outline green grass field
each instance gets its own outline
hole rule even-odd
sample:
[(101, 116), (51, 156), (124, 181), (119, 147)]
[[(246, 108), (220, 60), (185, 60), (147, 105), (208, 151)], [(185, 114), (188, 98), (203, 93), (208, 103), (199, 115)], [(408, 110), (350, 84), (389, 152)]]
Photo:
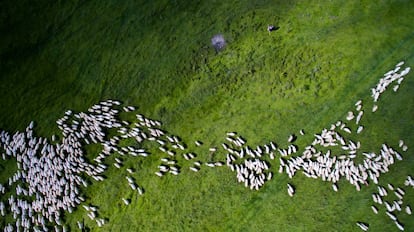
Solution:
[[(414, 64), (414, 1), (407, 0), (381, 1), (237, 1), (50, 1), (0, 1), (0, 129), (11, 132), (23, 131), (32, 120), (36, 122), (35, 132), (38, 136), (49, 137), (60, 132), (55, 122), (69, 109), (80, 112), (103, 100), (117, 99), (128, 105), (137, 106), (137, 112), (163, 123), (163, 129), (182, 138), (202, 161), (209, 161), (208, 148), (225, 142), (226, 132), (236, 131), (245, 138), (251, 148), (274, 140), (282, 147), (288, 146), (287, 137), (303, 128), (307, 134), (298, 138), (297, 144), (302, 150), (313, 141), (314, 135), (338, 120), (344, 120), (347, 112), (354, 109), (354, 103), (362, 98), (366, 113), (361, 123), (366, 128), (361, 134), (349, 136), (356, 141), (361, 141), (363, 151), (379, 152), (384, 142), (398, 148), (398, 141), (403, 138), (409, 149), (403, 155), (404, 159), (390, 167), (390, 172), (380, 177), (380, 184), (402, 186), (407, 175), (413, 175), (414, 161), (412, 150), (414, 146), (414, 81), (412, 72), (408, 74), (396, 93), (390, 89), (382, 94), (375, 114), (369, 113), (372, 106), (371, 90), (385, 73), (403, 59), (408, 67)], [(143, 143), (153, 153), (147, 158), (125, 157), (124, 167), (134, 167), (137, 171), (134, 176), (146, 192), (141, 198), (132, 192), (125, 180), (126, 168), (118, 170), (111, 165), (105, 174), (108, 178), (103, 182), (93, 182), (83, 193), (89, 203), (99, 206), (99, 215), (108, 221), (101, 229), (86, 216), (86, 212), (81, 206), (71, 214), (65, 212), (65, 221), (73, 231), (77, 231), (76, 221), (83, 221), (90, 231), (361, 231), (354, 223), (361, 221), (368, 223), (371, 231), (398, 231), (396, 227), (383, 211), (376, 215), (371, 210), (371, 194), (376, 191), (376, 185), (363, 186), (359, 193), (345, 179), (339, 182), (340, 192), (332, 192), (331, 183), (305, 177), (300, 171), (290, 180), (286, 174), (277, 174), (278, 159), (270, 162), (276, 175), (258, 191), (252, 191), (237, 183), (235, 174), (225, 167), (213, 168), (203, 167), (199, 173), (190, 172), (185, 164), (180, 175), (159, 178), (153, 174), (162, 156), (150, 143)], [(16, 169), (14, 161), (0, 162), (0, 183), (4, 183)], [(210, 38), (220, 32), (227, 40), (226, 48), (217, 53), (211, 45)], [(399, 211), (398, 217), (408, 231), (414, 231), (413, 217)], [(405, 186), (404, 204), (414, 205), (414, 190)], [(287, 182), (297, 187), (294, 197), (289, 197), (286, 190)], [(91, 146), (87, 155), (90, 160), (95, 157), (97, 148)], [(281, 28), (270, 33), (266, 29), (269, 23)], [(120, 197), (131, 197), (132, 203), (126, 207)], [(0, 218), (0, 228), (4, 227), (11, 217)], [(195, 140), (203, 140), (204, 146), (197, 148), (193, 145)]]

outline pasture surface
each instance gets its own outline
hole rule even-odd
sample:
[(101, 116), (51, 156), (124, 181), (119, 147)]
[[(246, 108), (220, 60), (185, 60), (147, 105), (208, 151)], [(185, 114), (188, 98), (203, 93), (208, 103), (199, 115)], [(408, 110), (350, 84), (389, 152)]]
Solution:
[[(36, 122), (35, 134), (45, 137), (60, 133), (55, 121), (68, 109), (81, 113), (102, 100), (117, 99), (128, 105), (137, 106), (137, 112), (163, 123), (162, 129), (180, 137), (201, 161), (223, 160), (225, 153), (220, 151), (213, 157), (209, 156), (208, 147), (220, 147), (229, 131), (237, 131), (252, 148), (272, 141), (286, 148), (288, 135), (303, 129), (307, 134), (298, 138), (299, 153), (314, 140), (314, 135), (338, 120), (345, 120), (347, 111), (354, 110), (354, 103), (362, 98), (366, 114), (360, 123), (366, 127), (361, 134), (349, 135), (353, 140), (362, 142), (361, 151), (379, 152), (384, 142), (398, 149), (398, 140), (403, 139), (408, 146), (402, 161), (397, 161), (386, 174), (381, 175), (379, 185), (392, 184), (405, 188), (404, 204), (414, 205), (414, 190), (403, 185), (407, 175), (414, 175), (414, 131), (414, 81), (412, 72), (408, 74), (396, 93), (390, 89), (380, 96), (378, 112), (370, 113), (373, 102), (370, 91), (385, 73), (403, 59), (407, 66), (414, 66), (414, 1), (214, 1), (49, 1), (1, 1), (0, 6), (0, 129), (11, 132), (23, 131), (32, 120)], [(305, 177), (300, 171), (290, 180), (286, 174), (277, 173), (279, 159), (268, 160), (275, 176), (258, 191), (252, 191), (236, 181), (235, 173), (226, 167), (204, 168), (193, 174), (184, 163), (181, 175), (159, 178), (154, 175), (162, 155), (151, 143), (142, 143), (152, 153), (148, 158), (124, 157), (124, 168), (115, 169), (112, 156), (105, 161), (110, 167), (105, 173), (107, 179), (102, 182), (91, 181), (92, 185), (82, 190), (87, 202), (99, 206), (99, 216), (107, 219), (107, 223), (100, 228), (86, 216), (86, 212), (81, 206), (71, 214), (65, 212), (65, 222), (76, 232), (76, 221), (83, 221), (89, 231), (359, 231), (355, 223), (361, 221), (368, 223), (371, 231), (398, 231), (383, 210), (375, 216), (370, 207), (373, 203), (370, 195), (377, 190), (373, 182), (358, 191), (345, 180), (340, 180), (338, 193), (332, 190), (331, 183)], [(135, 168), (134, 178), (146, 191), (140, 198), (130, 189), (125, 179), (127, 166)], [(0, 162), (0, 180), (3, 184), (17, 168), (12, 160)], [(211, 36), (221, 33), (227, 39), (227, 46), (217, 53), (210, 43)], [(411, 215), (399, 212), (398, 217), (408, 231), (414, 231), (414, 221)], [(86, 148), (89, 161), (96, 156), (99, 147), (90, 146)], [(287, 182), (295, 186), (296, 194), (289, 198), (286, 188)], [(278, 30), (270, 33), (266, 30), (268, 24), (279, 26)], [(0, 219), (0, 227), (4, 227), (12, 217), (5, 217)], [(121, 197), (132, 198), (132, 203), (127, 206), (122, 203)], [(195, 140), (203, 141), (201, 148), (193, 146)]]

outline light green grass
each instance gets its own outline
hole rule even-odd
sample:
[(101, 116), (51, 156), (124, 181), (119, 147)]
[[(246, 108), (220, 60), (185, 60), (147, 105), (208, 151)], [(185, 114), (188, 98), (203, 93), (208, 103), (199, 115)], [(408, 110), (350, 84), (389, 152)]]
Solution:
[[(358, 99), (363, 99), (366, 112), (372, 107), (370, 92), (381, 76), (401, 60), (413, 67), (414, 37), (413, 30), (414, 6), (412, 1), (357, 2), (353, 1), (256, 1), (252, 2), (210, 1), (123, 1), (93, 2), (89, 1), (55, 2), (42, 1), (35, 4), (27, 1), (16, 4), (12, 1), (0, 3), (2, 19), (0, 45), (0, 128), (12, 132), (24, 129), (32, 119), (37, 122), (36, 134), (47, 137), (59, 132), (55, 122), (68, 109), (82, 111), (105, 98), (118, 99), (127, 104), (138, 106), (138, 112), (163, 122), (163, 129), (180, 137), (199, 154), (201, 160), (208, 161), (208, 146), (218, 146), (225, 141), (225, 131), (238, 131), (252, 147), (272, 140), (285, 147), (288, 136), (304, 128), (307, 134), (296, 142), (302, 148), (311, 142), (314, 134), (345, 116)], [(126, 170), (119, 171), (112, 166), (106, 173), (107, 179), (100, 183), (93, 182), (84, 192), (88, 202), (99, 206), (99, 214), (110, 221), (100, 230), (109, 231), (356, 231), (355, 221), (369, 222), (371, 231), (393, 231), (397, 228), (384, 214), (374, 215), (369, 207), (375, 186), (364, 187), (359, 193), (345, 181), (341, 181), (339, 193), (332, 192), (330, 183), (308, 179), (299, 173), (290, 181), (286, 175), (277, 175), (258, 192), (252, 191), (237, 183), (235, 175), (226, 168), (204, 168), (198, 173), (191, 173), (185, 163), (181, 175), (160, 179), (153, 174), (161, 156), (151, 144), (145, 143), (153, 154), (147, 158), (125, 158), (125, 167), (136, 167), (137, 173), (133, 175), (146, 192), (141, 198), (132, 193), (124, 177)], [(410, 148), (403, 161), (392, 166), (389, 173), (381, 177), (381, 185), (390, 182), (402, 185), (405, 176), (412, 173), (413, 159), (410, 153), (414, 137), (412, 126), (414, 111), (412, 74), (408, 74), (397, 93), (388, 91), (381, 96), (378, 113), (365, 115), (362, 122), (366, 128), (361, 136), (351, 135), (352, 139), (360, 140), (365, 150), (378, 152), (383, 142), (396, 146), (402, 138)], [(76, 228), (76, 221), (83, 219), (92, 232), (99, 230), (82, 208), (64, 216), (71, 228)], [(210, 45), (210, 37), (221, 32), (229, 43), (218, 55)], [(4, 181), (15, 167), (2, 162), (0, 180)], [(412, 217), (401, 214), (400, 218), (408, 230), (414, 229)], [(287, 195), (286, 185), (289, 181), (298, 189), (293, 199)], [(270, 34), (265, 30), (269, 23), (281, 28)], [(131, 197), (132, 205), (124, 206), (120, 197)], [(192, 145), (195, 140), (204, 141), (204, 147), (196, 148)], [(413, 203), (413, 190), (407, 193), (405, 201)], [(88, 158), (96, 155), (91, 147)], [(279, 162), (272, 162), (272, 167), (277, 167)]]

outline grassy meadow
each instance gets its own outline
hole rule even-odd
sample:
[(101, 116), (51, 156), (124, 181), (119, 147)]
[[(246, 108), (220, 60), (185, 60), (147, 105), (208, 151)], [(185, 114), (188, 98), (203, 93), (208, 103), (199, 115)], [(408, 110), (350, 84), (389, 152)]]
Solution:
[[(272, 141), (286, 148), (288, 135), (303, 129), (307, 133), (296, 141), (301, 151), (314, 140), (314, 135), (338, 120), (345, 120), (346, 114), (360, 98), (366, 113), (361, 121), (365, 128), (361, 134), (350, 134), (353, 141), (361, 141), (361, 151), (379, 152), (383, 142), (397, 148), (399, 139), (403, 139), (410, 149), (401, 155), (405, 158), (391, 166), (390, 172), (380, 177), (380, 185), (392, 184), (402, 186), (407, 175), (413, 175), (414, 161), (412, 150), (414, 146), (414, 81), (412, 72), (408, 74), (396, 93), (391, 88), (380, 96), (378, 112), (370, 113), (373, 105), (371, 90), (385, 73), (403, 59), (408, 67), (414, 64), (414, 0), (362, 1), (293, 1), (197, 1), (160, 0), (148, 1), (26, 1), (0, 1), (0, 129), (11, 132), (23, 131), (32, 120), (36, 122), (35, 134), (45, 137), (60, 133), (55, 121), (69, 109), (80, 113), (101, 100), (116, 99), (137, 107), (137, 112), (163, 123), (162, 129), (182, 138), (200, 161), (223, 160), (226, 154), (218, 152), (216, 157), (209, 156), (208, 148), (224, 143), (227, 131), (237, 131), (252, 148)], [(373, 192), (377, 191), (375, 183), (358, 191), (344, 179), (339, 182), (339, 192), (333, 192), (330, 182), (307, 178), (300, 171), (290, 180), (286, 174), (277, 174), (278, 159), (268, 160), (275, 175), (258, 191), (252, 191), (236, 181), (235, 173), (226, 167), (204, 167), (196, 173), (190, 171), (184, 159), (176, 158), (183, 163), (180, 175), (160, 178), (154, 175), (163, 154), (153, 144), (145, 142), (141, 145), (152, 153), (148, 158), (124, 157), (124, 167), (120, 170), (111, 165), (113, 156), (105, 160), (110, 167), (106, 172), (107, 179), (102, 182), (91, 181), (91, 185), (82, 191), (88, 203), (99, 206), (99, 215), (108, 221), (101, 229), (86, 216), (86, 212), (81, 206), (71, 214), (65, 213), (65, 221), (73, 231), (77, 231), (76, 221), (83, 221), (89, 231), (360, 231), (355, 222), (360, 221), (368, 223), (371, 231), (397, 231), (397, 227), (382, 211), (376, 216), (371, 209)], [(125, 179), (127, 166), (138, 170), (133, 176), (146, 191), (142, 197), (131, 191)], [(5, 183), (17, 168), (14, 162), (1, 160), (0, 165), (0, 183)], [(226, 38), (227, 46), (217, 53), (209, 40), (220, 32)], [(399, 212), (398, 217), (408, 231), (414, 231), (414, 221), (412, 216)], [(414, 205), (414, 189), (405, 187), (404, 203)], [(87, 156), (90, 161), (97, 155), (98, 147), (89, 146)], [(286, 183), (296, 186), (296, 194), (292, 198), (287, 195)], [(269, 23), (281, 28), (270, 33), (266, 30)], [(132, 198), (132, 204), (125, 206), (120, 197)], [(0, 218), (0, 228), (4, 227), (11, 217)], [(197, 139), (205, 144), (199, 148), (193, 145)]]

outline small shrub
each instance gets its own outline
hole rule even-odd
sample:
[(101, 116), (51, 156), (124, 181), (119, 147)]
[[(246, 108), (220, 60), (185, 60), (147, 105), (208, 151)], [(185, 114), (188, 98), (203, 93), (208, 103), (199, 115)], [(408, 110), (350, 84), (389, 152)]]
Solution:
[(226, 42), (223, 35), (221, 34), (217, 34), (212, 37), (211, 42), (216, 51), (217, 52), (221, 51), (226, 46)]

